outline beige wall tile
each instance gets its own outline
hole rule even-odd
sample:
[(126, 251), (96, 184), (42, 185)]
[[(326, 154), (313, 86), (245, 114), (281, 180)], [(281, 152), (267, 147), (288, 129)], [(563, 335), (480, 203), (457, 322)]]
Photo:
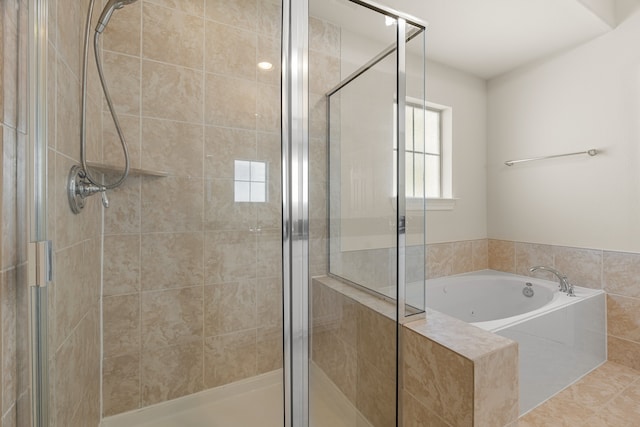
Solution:
[(473, 240), (472, 243), (473, 269), (473, 271), (477, 270), (488, 269), (488, 239)]
[(327, 55), (314, 51), (309, 51), (309, 91), (319, 95), (323, 95), (338, 84), (340, 81), (340, 59), (336, 57)]
[(515, 242), (489, 239), (488, 243), (489, 265), (490, 269), (512, 273), (515, 273), (516, 264), (515, 255)]
[[(206, 74), (205, 103), (205, 124), (209, 125), (248, 129), (256, 129), (256, 124), (257, 86), (254, 80), (239, 79), (220, 75)], [(220, 100), (225, 100), (221, 104)]]
[(459, 274), (473, 271), (473, 261), (472, 256), (473, 252), (472, 248), (473, 248), (471, 241), (452, 242), (452, 265), (451, 274)]
[(431, 412), (408, 392), (403, 391), (402, 412), (403, 410), (403, 427), (448, 427), (450, 426), (435, 414)]
[(256, 279), (237, 282), (216, 284), (205, 286), (204, 293), (204, 302), (205, 318), (204, 329), (206, 337), (225, 334), (253, 328), (262, 323), (256, 316), (257, 312), (256, 299)]
[(640, 359), (638, 356), (640, 353), (640, 343), (623, 339), (611, 335), (607, 335), (608, 360), (633, 369), (640, 371)]
[(283, 321), (282, 316), (282, 291), (283, 283), (280, 277), (267, 277), (265, 278), (258, 278), (256, 285), (256, 298), (257, 324), (264, 327), (277, 326), (281, 326)]
[(536, 266), (546, 266), (553, 267), (554, 265), (553, 246), (515, 242), (516, 254), (516, 274), (527, 276), (535, 275), (535, 277), (544, 278), (550, 280), (558, 280), (551, 273), (540, 271), (533, 274), (529, 272), (529, 268)]
[(283, 341), (282, 326), (268, 327), (261, 327), (257, 329), (257, 374), (259, 374), (283, 368)]
[(257, 131), (278, 133), (281, 129), (280, 100), (281, 94), (280, 87), (261, 83), (258, 83), (257, 90)]
[(120, 187), (109, 192), (110, 207), (104, 211), (104, 223), (105, 233), (109, 234), (130, 233), (139, 233), (141, 230), (141, 188), (142, 178), (138, 177), (128, 177), (124, 184)]
[(364, 359), (371, 364), (377, 375), (389, 378), (395, 376), (396, 362), (396, 322), (359, 304), (357, 314), (357, 341), (358, 363), (359, 367)]
[[(103, 130), (102, 134), (103, 140), (103, 161), (108, 164), (117, 166), (121, 171), (124, 167), (124, 156), (122, 146), (110, 113), (106, 111), (103, 115)], [(137, 116), (119, 114), (118, 118), (124, 137), (128, 149), (130, 161), (130, 167), (141, 168), (141, 155), (140, 118)]]
[(250, 80), (255, 80), (257, 71), (256, 53), (257, 51), (257, 37), (256, 32), (246, 31), (226, 25), (212, 21), (206, 21), (206, 29), (205, 72), (233, 76)]
[(256, 375), (257, 369), (257, 336), (255, 328), (229, 334), (205, 338), (205, 365), (204, 382), (206, 387), (214, 387), (236, 381)]
[(356, 405), (357, 395), (357, 380), (358, 372), (357, 370), (358, 360), (356, 347), (351, 343), (347, 343), (340, 339), (330, 331), (314, 329), (311, 337), (312, 360), (342, 392), (349, 400), (352, 404)]
[(394, 426), (396, 414), (396, 386), (395, 375), (390, 377), (378, 371), (376, 367), (365, 359), (358, 358), (356, 409), (375, 427)]
[(453, 245), (450, 243), (444, 243), (440, 244), (431, 244), (427, 245), (426, 258), (426, 270), (427, 278), (431, 279), (450, 275), (452, 274), (453, 258)]
[(175, 9), (197, 16), (203, 16), (204, 12), (204, 0), (147, 0), (148, 2), (166, 7)]
[(187, 344), (201, 341), (203, 336), (203, 313), (202, 286), (196, 287), (148, 292), (142, 292), (141, 312), (143, 356), (146, 357), (146, 353), (162, 347)]
[(143, 290), (155, 290), (203, 285), (203, 238), (202, 233), (154, 233), (142, 235), (141, 268), (141, 284)]
[(235, 202), (235, 181), (232, 179), (213, 179), (211, 180), (205, 180), (205, 229), (214, 231), (229, 230), (240, 230), (245, 232), (256, 228), (257, 220), (257, 203)]
[(258, 6), (258, 16), (257, 27), (258, 33), (265, 35), (269, 37), (278, 39), (280, 38), (282, 23), (282, 10), (281, 3), (271, 0), (257, 0)]
[(258, 8), (256, 0), (238, 0), (233, 2), (229, 2), (224, 0), (205, 0), (206, 8), (206, 18), (212, 20), (248, 30), (255, 30), (258, 17)]
[[(104, 52), (103, 55), (104, 72), (115, 110), (119, 113), (136, 115), (140, 114), (141, 78), (140, 72), (141, 66), (141, 62), (140, 58), (130, 56), (111, 52)], [(104, 111), (108, 111), (108, 107), (105, 100)]]
[(599, 250), (584, 249), (564, 247), (554, 247), (555, 267), (569, 278), (569, 282), (575, 285), (597, 289), (602, 289), (603, 251)]
[(340, 57), (340, 39), (341, 41), (340, 27), (329, 22), (312, 17), (309, 17), (309, 49), (317, 51), (335, 57)]
[(143, 30), (142, 41), (142, 50), (144, 59), (150, 59), (199, 70), (203, 69), (204, 41), (204, 20), (202, 16), (198, 17), (144, 2), (143, 7), (142, 26)]
[(268, 70), (257, 68), (257, 76), (258, 82), (260, 82), (276, 86), (280, 84), (281, 74), (281, 43), (279, 39), (273, 39), (265, 37), (258, 37), (257, 54), (257, 59), (256, 63), (265, 62), (271, 63), (274, 67)]
[(202, 72), (172, 65), (143, 60), (142, 65), (142, 112), (144, 116), (196, 123), (202, 123), (203, 114), (202, 103), (204, 77)]
[(114, 19), (110, 20), (108, 25), (103, 34), (103, 49), (110, 51), (122, 53), (136, 56), (140, 56), (141, 37), (142, 27), (140, 26), (141, 18), (142, 2), (136, 2), (116, 12)]
[(160, 348), (143, 352), (141, 360), (141, 400), (143, 406), (170, 400), (203, 390), (202, 373), (202, 365), (203, 361), (202, 342)]
[(79, 158), (79, 146), (78, 142), (80, 137), (80, 108), (78, 100), (80, 99), (80, 85), (79, 81), (66, 64), (59, 58), (56, 69), (57, 80), (56, 105), (56, 147), (58, 151), (67, 155), (75, 159)]
[(607, 294), (607, 317), (608, 333), (619, 338), (640, 343), (640, 299)]
[(103, 327), (104, 331), (103, 342), (103, 357), (107, 358), (119, 356), (127, 354), (137, 354), (140, 350), (140, 294), (134, 294), (132, 295), (125, 295), (108, 297), (103, 300)]
[(404, 360), (403, 364), (404, 386), (406, 390), (414, 396), (430, 411), (435, 413), (444, 420), (452, 425), (465, 426), (471, 426), (473, 422), (473, 363), (469, 360), (458, 355), (450, 350), (403, 327), (403, 348)]
[[(309, 113), (310, 117), (309, 124), (309, 134), (310, 138), (316, 138), (325, 141), (327, 140), (327, 125), (326, 114), (327, 104), (326, 97), (322, 94), (309, 93)], [(331, 104), (332, 111), (336, 103)]]
[(205, 236), (205, 284), (210, 284), (230, 282), (254, 278), (256, 277), (256, 272), (257, 242), (255, 233), (234, 231), (235, 232), (207, 232)]
[(205, 127), (205, 160), (204, 164), (205, 172), (205, 176), (209, 178), (220, 178), (233, 179), (234, 175), (234, 160), (252, 160), (256, 159), (256, 133), (251, 130), (245, 130), (211, 126)]
[(640, 298), (640, 254), (604, 251), (603, 256), (603, 287), (608, 292), (631, 297)]
[(510, 346), (489, 354), (474, 362), (474, 426), (504, 426), (518, 419), (519, 411), (519, 367), (518, 344), (514, 342)]
[(104, 287), (103, 292), (105, 296), (133, 293), (140, 290), (140, 235), (108, 235), (104, 237), (104, 262), (103, 266), (104, 272)]
[[(1, 383), (1, 399), (0, 403), (3, 414), (7, 412), (15, 402), (18, 390), (18, 379), (17, 374), (18, 367), (17, 338), (23, 338), (16, 336), (17, 314), (16, 306), (17, 300), (16, 290), (17, 282), (16, 269), (12, 268), (0, 273), (0, 294), (1, 328), (2, 354), (0, 358), (2, 370)], [(27, 319), (20, 319), (21, 322)]]
[(140, 408), (140, 355), (137, 353), (113, 358), (104, 358), (103, 391), (104, 417)]
[(82, 28), (81, 23), (84, 19), (86, 12), (82, 7), (82, 3), (75, 0), (57, 0), (57, 28), (58, 32), (56, 36), (58, 42), (57, 47), (65, 61), (69, 64), (75, 75), (79, 77), (80, 71), (80, 58), (82, 38)]
[(258, 233), (257, 244), (257, 269), (256, 273), (258, 277), (280, 277), (282, 269), (282, 236), (280, 230), (276, 229), (263, 229)]
[(142, 232), (184, 232), (201, 231), (203, 222), (202, 178), (176, 177), (165, 177), (163, 178), (143, 178), (142, 183), (141, 220)]
[(164, 120), (150, 119), (142, 119), (142, 168), (163, 171), (175, 175), (197, 177), (203, 175), (203, 160), (204, 130), (202, 125), (198, 125)]

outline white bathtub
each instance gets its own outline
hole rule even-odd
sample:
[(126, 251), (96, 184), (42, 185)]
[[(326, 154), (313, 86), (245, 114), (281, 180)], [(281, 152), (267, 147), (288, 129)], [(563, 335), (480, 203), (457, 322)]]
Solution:
[[(606, 361), (606, 305), (604, 291), (575, 286), (575, 298), (558, 291), (558, 283), (540, 279), (486, 270), (474, 273), (427, 280), (426, 297), (428, 307), (473, 324), (484, 329), (517, 341), (519, 345), (520, 369), (520, 413), (524, 414), (574, 382)], [(522, 292), (528, 282), (535, 295), (527, 297)], [(407, 290), (408, 294), (418, 291), (410, 285)]]

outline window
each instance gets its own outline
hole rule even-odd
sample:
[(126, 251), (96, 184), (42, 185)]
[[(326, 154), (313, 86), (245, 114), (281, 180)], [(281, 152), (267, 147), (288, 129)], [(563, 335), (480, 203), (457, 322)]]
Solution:
[[(406, 121), (405, 128), (405, 175), (406, 195), (407, 199), (452, 199), (451, 172), (451, 120), (452, 112), (451, 108), (431, 103), (426, 103), (426, 109), (420, 100), (407, 98), (405, 117)], [(428, 205), (428, 209), (451, 209), (454, 205), (447, 204), (443, 205), (437, 204), (433, 201)], [(394, 164), (397, 157), (397, 145), (394, 140)]]
[(234, 167), (234, 198), (235, 202), (266, 202), (267, 198), (266, 183), (267, 168), (265, 162), (249, 161), (235, 160)]

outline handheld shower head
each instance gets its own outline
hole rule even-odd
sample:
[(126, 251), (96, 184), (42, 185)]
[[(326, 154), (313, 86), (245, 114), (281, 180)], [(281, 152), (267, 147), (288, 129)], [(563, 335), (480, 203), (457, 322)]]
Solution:
[(109, 0), (107, 3), (100, 16), (95, 31), (98, 33), (102, 33), (105, 29), (113, 13), (116, 9), (120, 9), (129, 4), (133, 3), (138, 0)]

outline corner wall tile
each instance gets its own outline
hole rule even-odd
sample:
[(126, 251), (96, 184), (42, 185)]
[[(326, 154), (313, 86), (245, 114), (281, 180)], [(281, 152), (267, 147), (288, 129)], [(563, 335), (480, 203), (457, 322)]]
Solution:
[(608, 360), (633, 369), (640, 371), (640, 359), (638, 356), (640, 353), (640, 343), (623, 339), (611, 335), (607, 335)]
[(431, 279), (451, 275), (453, 266), (453, 245), (450, 243), (441, 243), (439, 244), (431, 244), (427, 245), (426, 258), (426, 268), (427, 278)]
[(515, 251), (515, 243), (511, 241), (489, 239), (488, 243), (489, 263), (489, 268), (495, 270), (511, 273), (515, 273), (516, 266)]
[(108, 358), (104, 359), (103, 389), (104, 409), (104, 416), (109, 416), (140, 408), (140, 357), (137, 353), (113, 358)]
[(603, 256), (603, 286), (606, 291), (612, 293), (629, 297), (640, 298), (640, 254), (604, 251)]
[(214, 387), (226, 384), (256, 375), (257, 369), (257, 336), (255, 329), (237, 332), (229, 334), (205, 338), (205, 376), (204, 381), (206, 387)]
[(578, 248), (562, 247), (554, 247), (555, 268), (567, 276), (570, 282), (575, 285), (596, 289), (602, 289), (603, 253), (601, 250), (582, 249)]

